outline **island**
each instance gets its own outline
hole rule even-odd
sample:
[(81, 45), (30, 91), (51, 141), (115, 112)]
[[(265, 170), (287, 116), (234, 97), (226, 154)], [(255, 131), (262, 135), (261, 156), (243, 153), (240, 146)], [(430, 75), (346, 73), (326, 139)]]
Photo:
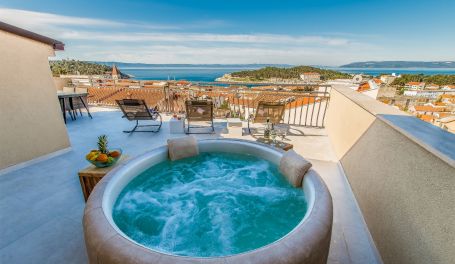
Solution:
[(455, 61), (429, 61), (431, 62), (425, 61), (367, 61), (365, 62), (355, 62), (340, 66), (340, 68), (455, 68)]
[(353, 78), (350, 74), (340, 72), (332, 70), (324, 69), (308, 66), (297, 66), (293, 67), (284, 68), (276, 67), (266, 67), (255, 70), (249, 70), (234, 72), (226, 74), (221, 77), (216, 79), (216, 81), (221, 82), (252, 83), (276, 83), (296, 84), (314, 82), (336, 79), (340, 79)]

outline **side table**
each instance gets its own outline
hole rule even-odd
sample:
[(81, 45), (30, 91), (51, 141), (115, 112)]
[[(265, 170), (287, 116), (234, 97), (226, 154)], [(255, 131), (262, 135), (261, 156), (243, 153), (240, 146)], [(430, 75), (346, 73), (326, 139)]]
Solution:
[(242, 127), (242, 122), (240, 118), (227, 118), (228, 126), (229, 127)]
[(171, 118), (169, 122), (169, 127), (171, 135), (172, 134), (181, 134), (185, 133), (184, 128), (184, 120), (182, 117), (180, 120), (175, 118)]
[(96, 166), (92, 165), (89, 166), (83, 169), (78, 172), (80, 182), (85, 201), (87, 201), (88, 198), (90, 194), (95, 187), (96, 184), (109, 172), (127, 159), (129, 157), (126, 155), (122, 155), (120, 159), (117, 162), (117, 163), (112, 166), (103, 168), (97, 168)]

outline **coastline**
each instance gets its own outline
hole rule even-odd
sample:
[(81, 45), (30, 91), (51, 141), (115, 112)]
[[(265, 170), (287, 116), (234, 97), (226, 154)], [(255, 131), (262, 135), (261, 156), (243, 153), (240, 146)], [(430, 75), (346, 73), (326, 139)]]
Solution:
[[(135, 80), (145, 80), (149, 79), (162, 80), (175, 80), (200, 81), (204, 82), (225, 81), (241, 84), (242, 83), (235, 80), (228, 80), (222, 79), (223, 75), (238, 71), (245, 70), (245, 68), (225, 68), (214, 65), (213, 67), (205, 66), (203, 67), (199, 66), (191, 67), (187, 66), (181, 67), (136, 67), (125, 67), (127, 68), (119, 67), (120, 70), (126, 74), (133, 75)], [(383, 73), (388, 74), (396, 73), (397, 74), (403, 74), (446, 75), (455, 75), (455, 69), (448, 68), (446, 69), (437, 69), (397, 68), (347, 68), (327, 67), (319, 66), (323, 69), (328, 69), (350, 74), (360, 74), (373, 75), (375, 76)], [(253, 82), (259, 84), (268, 82), (257, 81), (258, 82)]]

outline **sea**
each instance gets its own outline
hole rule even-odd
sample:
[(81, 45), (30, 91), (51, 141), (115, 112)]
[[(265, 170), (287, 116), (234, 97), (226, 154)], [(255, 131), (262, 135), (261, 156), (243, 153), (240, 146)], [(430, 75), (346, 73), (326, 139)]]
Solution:
[[(213, 65), (159, 65), (155, 66), (151, 65), (137, 67), (133, 66), (126, 66), (118, 65), (119, 69), (124, 73), (130, 75), (133, 79), (142, 80), (152, 79), (153, 80), (184, 80), (196, 82), (211, 82), (227, 73), (230, 73), (238, 71), (259, 69), (265, 66), (263, 65), (257, 65), (257, 66), (249, 64), (249, 65)], [(383, 74), (419, 74), (430, 75), (443, 74), (448, 75), (455, 74), (455, 68), (372, 68), (349, 68), (327, 67), (321, 67), (321, 68), (334, 70), (346, 73), (355, 74), (363, 74), (375, 76)], [(285, 67), (293, 67), (291, 66), (282, 66)]]

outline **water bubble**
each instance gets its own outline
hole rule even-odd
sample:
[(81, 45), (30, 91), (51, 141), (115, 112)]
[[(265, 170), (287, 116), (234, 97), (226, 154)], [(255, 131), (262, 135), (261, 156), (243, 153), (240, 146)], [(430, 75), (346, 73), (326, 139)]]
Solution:
[(165, 161), (150, 168), (129, 183), (119, 196), (114, 206), (113, 217), (119, 228), (134, 240), (146, 246), (159, 251), (186, 256), (220, 256), (240, 253), (266, 245), (284, 236), (300, 222), (306, 211), (306, 204), (303, 191), (292, 187), (288, 184), (275, 165), (262, 159), (248, 155), (217, 153), (203, 153), (196, 157), (173, 162)]

